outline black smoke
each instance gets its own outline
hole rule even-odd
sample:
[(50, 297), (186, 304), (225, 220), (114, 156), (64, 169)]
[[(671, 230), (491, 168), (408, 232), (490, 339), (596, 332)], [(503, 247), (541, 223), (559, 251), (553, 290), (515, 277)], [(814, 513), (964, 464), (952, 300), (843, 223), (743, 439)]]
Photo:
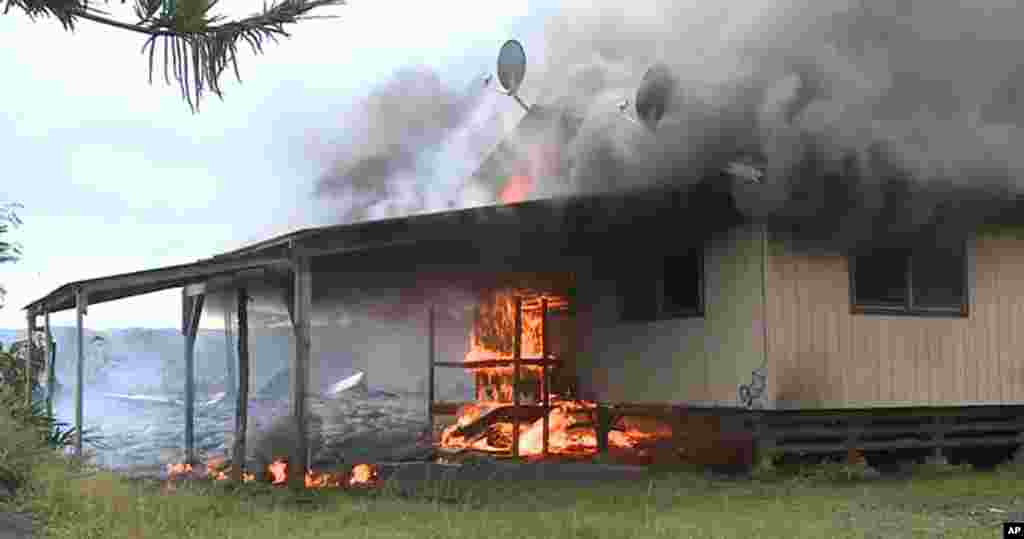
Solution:
[[(755, 163), (766, 173), (758, 185), (736, 180), (732, 190), (739, 209), (751, 217), (773, 221), (802, 238), (827, 240), (848, 248), (879, 237), (955, 233), (1004, 211), (1020, 192), (1024, 178), (1024, 32), (1024, 8), (1015, 2), (992, 0), (960, 4), (948, 0), (682, 3), (657, 0), (637, 3), (593, 2), (569, 7), (548, 26), (544, 72), (533, 76), (544, 88), (543, 101), (559, 103), (585, 119), (573, 149), (575, 166), (567, 182), (578, 192), (618, 190), (660, 184), (691, 184), (715, 176), (733, 160)], [(622, 117), (617, 105), (633, 97), (645, 71), (657, 62), (666, 63), (680, 84), (660, 128), (654, 134)]]

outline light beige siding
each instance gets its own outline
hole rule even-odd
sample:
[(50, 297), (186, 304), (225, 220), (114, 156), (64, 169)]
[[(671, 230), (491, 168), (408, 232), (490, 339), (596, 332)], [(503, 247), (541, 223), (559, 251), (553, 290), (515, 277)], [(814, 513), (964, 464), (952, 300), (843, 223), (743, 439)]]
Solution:
[(1005, 233), (984, 232), (970, 241), (970, 316), (966, 318), (932, 318), (858, 315), (850, 314), (848, 262), (842, 255), (811, 255), (794, 253), (777, 241), (771, 241), (768, 269), (770, 400), (778, 408), (972, 404), (1024, 401), (1024, 364), (1019, 353), (1024, 319), (1024, 239)]
[(705, 316), (648, 323), (624, 323), (618, 320), (618, 307), (614, 283), (581, 275), (578, 291), (580, 296), (579, 309), (582, 353), (577, 358), (577, 374), (583, 395), (609, 402), (715, 404), (736, 406), (738, 385), (750, 382), (751, 371), (763, 363), (762, 300), (762, 240), (759, 227), (736, 228), (711, 241), (705, 251)]

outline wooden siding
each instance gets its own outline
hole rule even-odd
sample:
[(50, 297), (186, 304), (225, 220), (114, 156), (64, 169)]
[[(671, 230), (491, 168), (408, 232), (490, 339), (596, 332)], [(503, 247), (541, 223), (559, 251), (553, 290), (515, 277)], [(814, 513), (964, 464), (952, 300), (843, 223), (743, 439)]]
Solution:
[(1005, 234), (984, 233), (974, 238), (968, 251), (969, 263), (970, 316), (966, 318), (926, 318), (902, 316), (851, 315), (850, 311), (848, 264), (846, 256), (794, 254), (778, 241), (771, 241), (768, 269), (769, 352), (769, 399), (776, 408), (808, 408), (1013, 403), (1024, 403), (1024, 364), (1019, 355), (1024, 319), (1024, 240)]

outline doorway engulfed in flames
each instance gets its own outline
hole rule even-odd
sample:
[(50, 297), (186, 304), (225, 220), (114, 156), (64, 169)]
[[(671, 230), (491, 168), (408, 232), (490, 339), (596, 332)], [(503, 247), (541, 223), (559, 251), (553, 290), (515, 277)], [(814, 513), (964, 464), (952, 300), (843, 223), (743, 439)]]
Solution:
[[(463, 362), (476, 381), (475, 401), (458, 406), (455, 422), (442, 431), (438, 446), (448, 452), (479, 452), (491, 454), (513, 454), (528, 458), (590, 458), (598, 453), (597, 403), (577, 398), (572, 375), (574, 318), (570, 286), (533, 287), (513, 286), (488, 289), (481, 294), (470, 338), (470, 349)], [(649, 456), (648, 448), (671, 441), (673, 434), (671, 426), (656, 419), (623, 417), (608, 433), (609, 453), (630, 460), (644, 460)], [(518, 376), (515, 371), (516, 358), (519, 364)], [(516, 340), (516, 326), (521, 332)], [(544, 407), (544, 393), (549, 405)], [(545, 418), (547, 441), (545, 453)]]

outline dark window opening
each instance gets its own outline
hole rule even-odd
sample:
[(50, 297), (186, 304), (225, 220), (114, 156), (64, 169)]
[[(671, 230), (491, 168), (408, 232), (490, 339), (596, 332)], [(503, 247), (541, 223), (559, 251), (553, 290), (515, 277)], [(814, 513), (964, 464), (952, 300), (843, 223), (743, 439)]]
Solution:
[(961, 241), (960, 245), (907, 249), (877, 249), (851, 258), (851, 284), (852, 308), (855, 313), (872, 314), (951, 315), (968, 316), (967, 259), (965, 246)]
[(683, 316), (689, 316), (701, 313), (703, 309), (702, 295), (703, 281), (703, 265), (699, 252), (695, 249), (684, 255), (675, 255), (666, 257), (663, 261), (662, 298), (662, 314), (670, 317)]
[(633, 271), (619, 282), (622, 319), (628, 321), (651, 321), (676, 318), (704, 316), (704, 299), (703, 288), (704, 284), (703, 257), (700, 248), (694, 248), (684, 253), (665, 256), (651, 263), (646, 264), (642, 271)]

